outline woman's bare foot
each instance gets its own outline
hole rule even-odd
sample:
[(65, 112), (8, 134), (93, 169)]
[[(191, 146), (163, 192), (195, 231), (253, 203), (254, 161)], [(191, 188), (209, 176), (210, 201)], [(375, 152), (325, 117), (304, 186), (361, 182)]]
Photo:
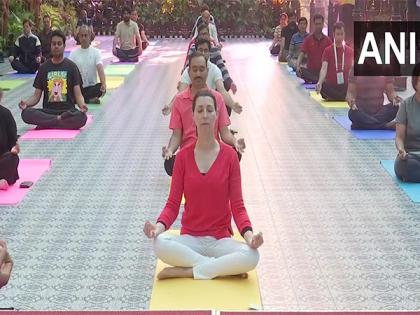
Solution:
[(232, 275), (221, 277), (224, 278), (234, 278), (247, 279), (248, 277), (248, 273), (242, 273), (240, 274)]
[(172, 278), (192, 278), (193, 276), (193, 271), (191, 267), (165, 267), (157, 276), (158, 279), (161, 280)]
[(0, 182), (0, 190), (7, 190), (9, 187), (8, 183), (5, 179), (1, 179)]

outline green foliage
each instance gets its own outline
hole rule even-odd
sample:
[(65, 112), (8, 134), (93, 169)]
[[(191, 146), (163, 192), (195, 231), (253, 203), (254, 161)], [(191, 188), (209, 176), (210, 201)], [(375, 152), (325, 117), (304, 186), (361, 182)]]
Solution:
[(45, 1), (41, 6), (41, 17), (47, 14), (51, 17), (52, 23), (52, 27), (61, 30), (65, 33), (72, 33), (76, 26), (77, 22), (77, 15), (76, 10), (74, 6), (61, 0), (53, 0), (51, 1)]

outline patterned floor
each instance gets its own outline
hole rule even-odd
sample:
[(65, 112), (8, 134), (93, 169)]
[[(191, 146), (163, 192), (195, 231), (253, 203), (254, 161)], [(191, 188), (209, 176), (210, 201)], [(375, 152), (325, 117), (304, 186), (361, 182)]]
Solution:
[[(258, 271), (264, 308), (282, 310), (325, 310), (420, 309), (420, 206), (412, 203), (380, 166), (380, 159), (392, 159), (395, 155), (393, 141), (363, 141), (355, 139), (331, 119), (334, 112), (321, 108), (287, 72), (284, 66), (267, 56), (269, 43), (261, 40), (237, 39), (225, 43), (223, 53), (232, 76), (238, 85), (237, 98), (244, 107), (244, 113), (232, 117), (233, 126), (246, 139), (247, 149), (241, 163), (244, 197), (256, 231), (263, 231), (266, 242), (261, 249), (261, 260)], [(110, 96), (109, 102), (94, 112), (94, 123), (73, 141), (34, 141), (22, 143), (22, 158), (52, 158), (53, 168), (30, 192), (19, 206), (0, 208), (0, 238), (7, 239), (16, 264), (10, 285), (0, 290), (0, 307), (13, 306), (18, 309), (95, 310), (148, 309), (155, 263), (150, 242), (141, 234), (145, 219), (154, 219), (163, 207), (168, 191), (169, 179), (164, 173), (160, 152), (169, 139), (168, 118), (161, 115), (160, 109), (173, 95), (186, 51), (187, 40), (162, 40), (154, 44), (124, 86)], [(19, 118), (18, 99), (31, 93), (29, 82), (23, 86), (7, 93), (3, 102), (15, 115), (20, 133), (27, 129)]]

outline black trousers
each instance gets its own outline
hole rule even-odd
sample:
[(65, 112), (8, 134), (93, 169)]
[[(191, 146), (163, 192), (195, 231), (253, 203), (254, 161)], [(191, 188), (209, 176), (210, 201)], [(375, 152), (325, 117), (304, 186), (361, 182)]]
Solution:
[(278, 56), (278, 55), (280, 51), (280, 45), (277, 45), (272, 48), (270, 50), (271, 55)]
[(321, 95), (325, 100), (336, 101), (344, 101), (346, 97), (347, 91), (347, 84), (337, 85), (330, 84), (326, 82), (324, 82), (321, 91)]
[(397, 177), (401, 180), (405, 182), (411, 182), (420, 183), (420, 156), (409, 153), (406, 160), (402, 160), (397, 156), (394, 166), (394, 170)]
[[(173, 172), (174, 162), (175, 164), (176, 155), (174, 154), (171, 159), (167, 160), (164, 161), (164, 168), (166, 172), (169, 176), (172, 176)], [(242, 155), (240, 152), (237, 152), (238, 157), (239, 161), (241, 161)]]
[(301, 73), (300, 77), (305, 80), (306, 83), (312, 84), (316, 84), (319, 80), (319, 72), (314, 72), (302, 67), (301, 69), (302, 75)]
[(101, 97), (103, 94), (101, 90), (101, 83), (98, 83), (95, 85), (82, 88), (82, 94), (85, 100), (85, 102), (92, 99)]
[(10, 152), (7, 152), (0, 156), (0, 179), (5, 179), (8, 183), (9, 185), (13, 185), (19, 178), (18, 171), (19, 159), (18, 155), (16, 155)]
[(26, 64), (21, 61), (17, 59), (14, 59), (11, 64), (12, 68), (18, 72), (19, 73), (26, 74), (30, 73), (31, 74), (35, 73), (38, 69), (39, 68), (39, 64), (34, 61), (34, 63)]
[(354, 110), (350, 109), (348, 113), (348, 117), (352, 122), (352, 129), (378, 130), (384, 129), (388, 129), (386, 125), (388, 123), (395, 119), (398, 111), (398, 107), (391, 104), (388, 104), (383, 106), (378, 112), (372, 115), (364, 112), (360, 110)]
[(82, 128), (86, 124), (87, 118), (86, 114), (75, 109), (68, 112), (67, 117), (59, 120), (57, 116), (63, 113), (51, 113), (44, 109), (40, 109), (28, 108), (22, 111), (21, 116), (23, 121), (28, 124), (37, 125), (39, 129), (59, 129), (76, 130)]
[(116, 57), (118, 57), (121, 62), (137, 62), (138, 60), (139, 52), (138, 48), (136, 48), (128, 50), (123, 50), (119, 48), (116, 48), (117, 54), (116, 52)]

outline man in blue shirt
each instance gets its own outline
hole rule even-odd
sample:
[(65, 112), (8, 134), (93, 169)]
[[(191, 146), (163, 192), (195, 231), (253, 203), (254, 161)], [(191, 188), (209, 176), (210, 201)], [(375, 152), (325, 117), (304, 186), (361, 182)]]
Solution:
[(297, 65), (297, 61), (300, 51), (300, 49), (302, 45), (305, 38), (309, 35), (307, 31), (306, 31), (308, 23), (307, 19), (305, 17), (301, 17), (298, 22), (298, 32), (293, 35), (290, 42), (289, 49), (289, 54), (287, 57), (288, 64), (295, 72), (296, 70)]

